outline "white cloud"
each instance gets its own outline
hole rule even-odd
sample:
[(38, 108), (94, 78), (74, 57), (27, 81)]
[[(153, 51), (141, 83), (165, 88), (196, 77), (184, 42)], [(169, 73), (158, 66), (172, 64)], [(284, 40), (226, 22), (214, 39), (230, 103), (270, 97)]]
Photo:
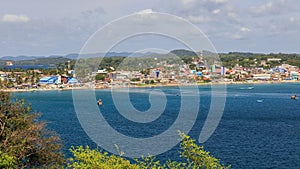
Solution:
[(268, 2), (268, 3), (262, 5), (258, 7), (254, 7), (252, 8), (253, 12), (258, 14), (266, 12), (270, 10), (272, 10), (272, 9), (274, 6), (272, 2)]
[(212, 0), (210, 1), (217, 4), (226, 3), (229, 1), (227, 0)]
[(236, 13), (232, 12), (229, 12), (227, 15), (232, 18), (236, 18), (235, 19), (238, 17)]
[(240, 30), (242, 32), (250, 32), (251, 30), (249, 28), (245, 27), (241, 27)]
[(213, 14), (217, 14), (220, 13), (221, 10), (220, 9), (216, 9), (212, 11)]
[(232, 39), (239, 40), (243, 39), (243, 37), (241, 35), (237, 34), (233, 34), (232, 37)]
[(205, 23), (211, 21), (211, 20), (212, 19), (207, 16), (189, 16), (188, 19), (190, 22), (195, 23)]
[(182, 0), (180, 1), (184, 4), (187, 4), (197, 2), (194, 0)]
[(145, 9), (136, 13), (139, 14), (143, 14), (141, 15), (145, 14), (149, 14), (153, 13), (153, 10), (151, 9)]
[(175, 14), (188, 19), (190, 21), (197, 24), (198, 23), (208, 23), (208, 22), (216, 24), (223, 24), (223, 25), (235, 23), (240, 22), (239, 17), (238, 12), (235, 8), (235, 7), (230, 1), (226, 0), (179, 0), (180, 3), (176, 5), (171, 6), (170, 8), (172, 7), (171, 11)]
[(22, 23), (22, 22), (24, 23), (30, 21), (30, 17), (29, 19), (28, 17), (24, 15), (19, 15), (7, 14), (2, 17), (2, 22), (7, 22), (18, 23)]
[(145, 9), (143, 10), (142, 10), (138, 12), (136, 12), (137, 16), (138, 17), (134, 17), (134, 20), (140, 24), (144, 24), (149, 25), (147, 24), (152, 24), (152, 22), (157, 20), (158, 19), (159, 19), (157, 14), (155, 14), (155, 12), (151, 9)]
[(281, 13), (286, 10), (287, 10), (287, 2), (286, 4), (285, 0), (279, 0), (275, 1), (271, 1), (266, 3), (259, 6), (253, 6), (250, 8), (250, 12), (255, 16), (273, 15), (277, 15)]
[(300, 18), (298, 17), (297, 17), (292, 16), (288, 18), (288, 20), (291, 24), (295, 24), (299, 25), (300, 23)]
[[(224, 0), (197, 0), (153, 1), (148, 1), (144, 0), (140, 1), (133, 0), (118, 2), (110, 1), (106, 3), (101, 3), (101, 1), (92, 0), (93, 3), (86, 3), (82, 0), (78, 0), (72, 5), (71, 10), (66, 10), (62, 7), (66, 5), (70, 2), (62, 1), (59, 8), (57, 3), (49, 2), (38, 3), (35, 7), (24, 1), (17, 6), (12, 2), (7, 4), (3, 1), (0, 6), (0, 23), (1, 27), (0, 36), (1, 37), (0, 46), (4, 53), (31, 53), (35, 51), (45, 52), (50, 54), (54, 51), (64, 53), (81, 47), (85, 40), (94, 32), (110, 21), (120, 17), (125, 16), (134, 12), (140, 14), (138, 18), (141, 23), (153, 24), (152, 20), (147, 19), (155, 15), (149, 14), (155, 11), (173, 14), (191, 21), (210, 37), (215, 42), (221, 45), (218, 47), (226, 46), (230, 50), (241, 47), (240, 49), (248, 49), (248, 43), (243, 44), (235, 39), (242, 39), (248, 42), (253, 40), (254, 44), (258, 43), (261, 48), (267, 49), (272, 48), (272, 43), (263, 43), (265, 39), (272, 38), (287, 41), (291, 39), (295, 39), (295, 44), (299, 44), (300, 26), (300, 0), (256, 0), (252, 1)], [(30, 42), (40, 45), (40, 49), (36, 48), (33, 51), (28, 42)], [(29, 22), (21, 26), (18, 24), (2, 24), (5, 22), (17, 22), (22, 23)], [(284, 43), (282, 48), (292, 49), (289, 44)], [(17, 51), (12, 47), (21, 46), (24, 50)], [(57, 45), (58, 42), (63, 42), (69, 45)], [(226, 43), (222, 43), (220, 41), (231, 42), (232, 47)], [(4, 15), (5, 14), (17, 14), (15, 15)], [(299, 47), (294, 49), (299, 51)], [(34, 19), (30, 18), (34, 15)], [(40, 38), (42, 34), (44, 38)], [(19, 14), (25, 14), (26, 16)]]
[(197, 0), (181, 0), (182, 3), (185, 4), (201, 3), (210, 3), (219, 4), (223, 4), (228, 2), (228, 0), (199, 0), (201, 1)]

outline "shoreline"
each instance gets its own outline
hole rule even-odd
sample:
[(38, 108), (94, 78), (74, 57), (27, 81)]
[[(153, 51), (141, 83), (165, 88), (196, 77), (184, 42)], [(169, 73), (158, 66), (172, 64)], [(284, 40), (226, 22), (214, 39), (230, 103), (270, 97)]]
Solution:
[(152, 88), (161, 87), (165, 87), (184, 86), (182, 87), (189, 86), (199, 86), (218, 85), (246, 85), (275, 84), (295, 83), (300, 83), (300, 81), (290, 80), (288, 81), (260, 81), (248, 82), (244, 81), (240, 82), (218, 82), (198, 83), (188, 83), (182, 84), (184, 83), (165, 84), (145, 85), (137, 86), (139, 85), (132, 85), (124, 86), (118, 85), (120, 86), (104, 87), (96, 87), (92, 88), (88, 87), (76, 87), (56, 88), (40, 88), (34, 89), (36, 88), (30, 89), (1, 89), (2, 92), (34, 92), (53, 91), (57, 91), (76, 90), (87, 90), (92, 89), (96, 90), (115, 89), (134, 88)]

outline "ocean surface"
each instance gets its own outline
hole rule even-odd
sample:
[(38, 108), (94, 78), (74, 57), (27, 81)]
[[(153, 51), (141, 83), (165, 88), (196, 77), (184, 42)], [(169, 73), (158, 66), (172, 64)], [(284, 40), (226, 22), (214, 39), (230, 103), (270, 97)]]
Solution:
[[(233, 168), (300, 168), (300, 101), (290, 99), (291, 95), (296, 94), (300, 96), (300, 84), (294, 83), (285, 84), (227, 85), (226, 103), (222, 118), (217, 128), (213, 134), (204, 144), (205, 150), (210, 151), (212, 155), (220, 159), (225, 164), (231, 164)], [(177, 87), (162, 87), (160, 88), (146, 88), (130, 89), (130, 101), (137, 110), (144, 111), (151, 107), (149, 100), (149, 93), (154, 90), (162, 90), (166, 95), (167, 101), (164, 113), (153, 123), (148, 124), (135, 123), (121, 116), (115, 106), (111, 94), (111, 90), (95, 90), (96, 97), (103, 99), (103, 104), (100, 108), (103, 115), (110, 125), (117, 131), (129, 137), (144, 138), (161, 134), (171, 126), (176, 119), (180, 108), (180, 95)], [(56, 131), (60, 136), (63, 142), (66, 156), (71, 156), (68, 150), (71, 146), (84, 145), (88, 145), (91, 147), (98, 147), (86, 134), (78, 121), (74, 107), (72, 97), (72, 91), (39, 91), (37, 92), (25, 92), (13, 93), (13, 98), (24, 98), (27, 102), (31, 104), (34, 110), (42, 113), (41, 120), (46, 121), (50, 129)], [(211, 86), (199, 86), (199, 108), (199, 112), (195, 123), (189, 134), (192, 137), (197, 140), (209, 110), (211, 101)], [(165, 153), (156, 156), (163, 161), (168, 159), (179, 160), (178, 145)]]

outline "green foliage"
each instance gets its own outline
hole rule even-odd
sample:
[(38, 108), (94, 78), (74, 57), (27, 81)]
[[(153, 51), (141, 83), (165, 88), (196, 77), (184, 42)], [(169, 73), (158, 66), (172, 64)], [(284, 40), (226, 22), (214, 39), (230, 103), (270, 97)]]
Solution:
[(105, 75), (103, 74), (97, 74), (95, 78), (95, 80), (99, 80), (104, 81), (105, 79)]
[(61, 64), (65, 64), (69, 59), (70, 61), (70, 59), (59, 56), (58, 57), (54, 57), (40, 58), (35, 59), (31, 60), (26, 60), (14, 61), (14, 64), (17, 65), (43, 65), (58, 64), (56, 65)]
[(11, 169), (16, 167), (16, 163), (15, 158), (16, 157), (10, 156), (6, 154), (1, 151), (0, 152), (0, 168), (2, 168)]
[(135, 82), (140, 81), (140, 78), (131, 78), (130, 81)]
[(61, 166), (64, 162), (63, 156), (60, 150), (61, 146), (59, 138), (54, 133), (49, 131), (45, 129), (45, 124), (37, 121), (38, 114), (33, 113), (30, 106), (27, 106), (23, 100), (11, 101), (8, 93), (1, 92), (0, 95), (0, 148), (1, 156), (0, 154), (1, 163), (0, 165), (4, 165), (10, 168), (57, 168)]
[(139, 72), (145, 75), (150, 75), (150, 69), (148, 68), (149, 69), (144, 69)]
[(125, 58), (126, 57), (120, 57), (117, 56), (113, 57), (104, 57), (101, 61), (99, 65), (99, 67), (102, 67), (108, 69), (106, 70), (110, 70), (110, 67), (112, 67), (116, 68), (122, 63)]
[(300, 55), (298, 54), (286, 54), (280, 53), (276, 54), (272, 53), (268, 54), (250, 53), (230, 52), (229, 53), (223, 54), (219, 54), (219, 56), (222, 62), (222, 65), (226, 67), (233, 67), (237, 64), (238, 64), (244, 67), (251, 67), (256, 61), (259, 67), (259, 65), (262, 60), (267, 61), (268, 58), (279, 58), (282, 60), (278, 62), (271, 62), (273, 61), (266, 63), (270, 65), (269, 67), (272, 67), (280, 65), (283, 63), (289, 64), (291, 65), (300, 67)]
[(187, 160), (188, 166), (192, 168), (199, 168), (214, 169), (219, 168), (217, 169), (226, 168), (230, 168), (221, 164), (219, 160), (216, 158), (212, 156), (211, 156), (209, 152), (205, 151), (203, 146), (198, 146), (195, 142), (195, 140), (191, 139), (190, 136), (188, 136), (182, 133), (180, 133), (182, 140), (180, 144), (181, 150), (180, 155)]
[(103, 152), (97, 149), (92, 150), (87, 145), (84, 149), (81, 145), (80, 147), (76, 147), (76, 148), (72, 147), (70, 151), (73, 153), (74, 158), (70, 158), (69, 161), (67, 168), (81, 169), (85, 169), (89, 168), (89, 169), (93, 168), (106, 169), (112, 169), (110, 168), (119, 169), (138, 169), (138, 166), (135, 164), (131, 164), (129, 160), (127, 160), (124, 158), (114, 155), (108, 155), (108, 153), (107, 152)]
[[(104, 57), (91, 58), (79, 59), (84, 61), (83, 65), (79, 64), (81, 68), (87, 69), (83, 72), (77, 72), (78, 75), (83, 74), (86, 76), (90, 71), (96, 71), (98, 67), (106, 68), (109, 72), (111, 67), (127, 70), (131, 70), (134, 68), (139, 68), (137, 70), (143, 70), (143, 69), (155, 66), (158, 62), (165, 60), (169, 63), (172, 64), (176, 55), (178, 57), (177, 61), (181, 60), (185, 63), (189, 64), (194, 60), (192, 59), (200, 56), (200, 54), (192, 51), (181, 49), (171, 51), (167, 54), (156, 54), (148, 55), (141, 57), (126, 57), (122, 56)], [(215, 60), (219, 60), (218, 55), (222, 63), (222, 65), (226, 67), (233, 67), (237, 64), (241, 65), (245, 67), (251, 67), (256, 61), (258, 64), (263, 60), (267, 61), (267, 58), (282, 58), (281, 62), (268, 63), (273, 67), (284, 63), (300, 67), (300, 54), (270, 53), (271, 54), (255, 53), (232, 52), (226, 53), (222, 53), (218, 54), (207, 51), (202, 51), (203, 57), (208, 63), (212, 63), (211, 59)], [(63, 70), (67, 68), (67, 62), (70, 61), (70, 68), (74, 69), (75, 61), (78, 67), (78, 60), (74, 60), (59, 56), (54, 56), (52, 57), (40, 58), (29, 60), (24, 60), (14, 61), (14, 65), (52, 65), (56, 68), (52, 69), (52, 74), (60, 74), (64, 72)], [(7, 60), (0, 60), (0, 67), (3, 71)], [(15, 69), (15, 71), (24, 71), (19, 69)], [(152, 59), (157, 57), (157, 60)], [(141, 64), (142, 66), (138, 66)]]
[(162, 164), (152, 156), (144, 157), (140, 159), (135, 159), (135, 163), (132, 163), (128, 160), (121, 156), (125, 153), (119, 151), (119, 156), (114, 155), (110, 155), (106, 152), (96, 149), (93, 150), (88, 147), (84, 148), (82, 146), (76, 147), (72, 147), (70, 150), (75, 158), (70, 158), (67, 168), (83, 169), (88, 168), (95, 168), (108, 169), (112, 168), (117, 169), (162, 169), (166, 168), (169, 169), (181, 169), (185, 168), (194, 169), (225, 169), (231, 167), (222, 165), (218, 159), (210, 155), (210, 153), (204, 150), (203, 146), (198, 146), (193, 139), (183, 133), (179, 133), (181, 137), (181, 141), (180, 145), (181, 149), (180, 153), (181, 157), (183, 157), (185, 161), (181, 162), (173, 161), (168, 161)]
[(170, 53), (175, 55), (179, 57), (187, 57), (185, 56), (192, 57), (197, 57), (198, 56), (197, 53), (194, 52), (189, 50), (181, 49), (175, 49), (177, 50), (172, 50)]

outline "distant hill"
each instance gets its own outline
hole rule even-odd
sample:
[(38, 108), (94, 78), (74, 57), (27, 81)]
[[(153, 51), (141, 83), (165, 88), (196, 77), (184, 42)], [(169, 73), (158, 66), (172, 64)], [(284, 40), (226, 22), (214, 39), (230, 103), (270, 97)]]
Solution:
[(26, 60), (32, 60), (43, 57), (45, 56), (15, 56), (17, 57), (11, 56), (4, 56), (0, 58), (2, 60), (9, 60), (13, 61)]
[[(47, 65), (52, 64), (57, 65), (63, 63), (65, 63), (70, 60), (75, 60), (78, 58), (79, 54), (75, 53), (71, 53), (64, 56), (59, 55), (41, 56), (18, 56), (12, 57), (14, 56), (8, 56), (0, 57), (0, 67), (4, 67), (6, 63), (7, 60), (13, 61), (13, 64), (16, 65), (22, 66), (27, 65)], [(143, 53), (121, 52), (111, 52), (105, 53), (85, 54), (81, 55), (81, 57), (86, 58), (106, 57), (129, 57), (127, 56), (134, 57), (160, 57), (173, 56), (169, 54), (174, 54), (187, 61), (187, 63), (191, 61), (191, 60), (192, 59), (188, 57), (193, 57), (197, 56), (197, 53), (188, 50), (178, 49), (179, 50), (174, 50), (169, 53), (163, 53), (147, 52)]]
[[(202, 55), (203, 59), (206, 61), (207, 65), (216, 61), (221, 61), (223, 66), (229, 67), (233, 67), (237, 64), (246, 67), (250, 67), (255, 62), (259, 63), (264, 60), (265, 62), (269, 58), (280, 58), (282, 61), (274, 63), (269, 61), (270, 67), (272, 67), (284, 63), (300, 67), (300, 54), (271, 53), (269, 54), (256, 53), (244, 52), (237, 52), (221, 53), (217, 54), (209, 51), (194, 52), (189, 50), (181, 49), (171, 50), (169, 53), (161, 53), (149, 52), (143, 53), (121, 52), (97, 53), (93, 54), (84, 54), (82, 58), (91, 58), (90, 61), (97, 60), (97, 57), (101, 57), (106, 56), (106, 60), (101, 61), (109, 66), (112, 62), (118, 61), (118, 63), (128, 56), (133, 57), (138, 57), (142, 56), (142, 59), (155, 58), (159, 59), (169, 57), (174, 57), (174, 54), (188, 64), (192, 62), (194, 57), (198, 57)], [(17, 66), (32, 65), (50, 65), (66, 64), (67, 61), (71, 61), (71, 64), (74, 64), (76, 59), (78, 58), (79, 54), (76, 53), (72, 53), (64, 56), (57, 55), (45, 56), (15, 56), (17, 57), (10, 56), (6, 56), (0, 57), (0, 68), (5, 67), (6, 61), (9, 60), (13, 61), (13, 64)]]
[(177, 50), (172, 50), (170, 53), (175, 55), (179, 57), (197, 57), (198, 56), (196, 52), (195, 54), (195, 52), (183, 49), (175, 49)]
[(63, 58), (76, 59), (77, 57), (78, 56), (74, 57), (71, 53), (69, 57), (69, 55), (63, 56), (58, 55), (42, 56), (6, 56), (0, 57), (0, 60), (7, 61), (7, 60), (14, 61), (25, 61), (32, 60), (41, 59), (45, 58), (43, 59), (50, 58)]
[(78, 54), (74, 53), (70, 54), (69, 54), (65, 56), (65, 58), (72, 59), (74, 60), (78, 58)]
[[(0, 68), (1, 68), (5, 67), (6, 63), (6, 61), (13, 61), (14, 66), (15, 65), (21, 66), (36, 65), (54, 65), (63, 64), (71, 60), (75, 60), (78, 58), (79, 54), (75, 53), (73, 53), (63, 56), (58, 55), (42, 56), (6, 56), (0, 57)], [(110, 52), (106, 54), (104, 53), (87, 54), (81, 55), (85, 58), (94, 58), (102, 56), (111, 57), (122, 57), (133, 56), (133, 57), (149, 55), (159, 55), (154, 53), (149, 52), (145, 53), (140, 53), (120, 52)]]
[[(43, 58), (65, 58), (74, 60), (78, 58), (79, 54), (75, 53), (71, 53), (64, 56), (63, 55), (59, 55), (41, 56), (27, 56), (23, 55), (19, 56), (6, 56), (0, 57), (0, 60), (4, 60), (19, 61), (33, 60)], [(107, 53), (85, 54), (81, 55), (85, 58), (93, 58), (103, 56), (108, 57), (121, 56), (125, 57), (130, 56), (136, 57), (139, 56), (143, 56), (154, 55), (158, 53), (147, 52), (145, 53), (141, 53), (123, 52), (111, 52)]]
[[(37, 65), (41, 66), (52, 65), (64, 64), (68, 61), (70, 60), (70, 59), (63, 57), (43, 57), (41, 58), (37, 58), (30, 60), (14, 60), (13, 62), (14, 66), (22, 66)], [(6, 60), (0, 60), (0, 68), (1, 68), (5, 67), (6, 63)]]
[(42, 58), (38, 58), (33, 60), (22, 60), (14, 61), (14, 65), (43, 65), (56, 64), (65, 63), (70, 60), (70, 59), (63, 57), (46, 57)]

